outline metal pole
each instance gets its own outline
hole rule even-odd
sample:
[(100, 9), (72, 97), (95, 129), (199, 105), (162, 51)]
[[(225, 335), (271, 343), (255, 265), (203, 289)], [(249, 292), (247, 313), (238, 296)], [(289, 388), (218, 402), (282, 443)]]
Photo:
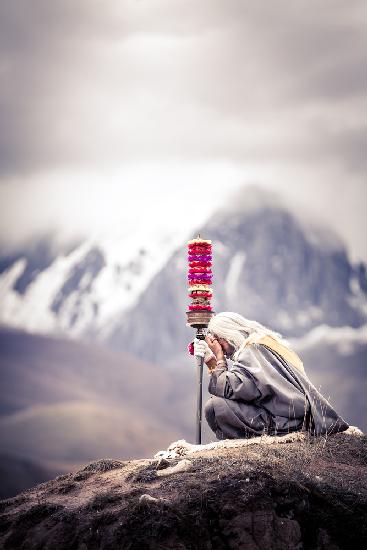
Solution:
[(196, 357), (197, 367), (197, 405), (196, 428), (196, 444), (201, 444), (201, 434), (202, 412), (202, 386), (203, 368), (204, 358), (198, 356)]
[[(201, 444), (201, 435), (202, 413), (202, 384), (203, 372), (204, 358), (196, 355), (197, 371), (197, 399), (196, 422), (196, 444)], [(205, 340), (204, 326), (197, 328), (196, 338), (201, 340)]]

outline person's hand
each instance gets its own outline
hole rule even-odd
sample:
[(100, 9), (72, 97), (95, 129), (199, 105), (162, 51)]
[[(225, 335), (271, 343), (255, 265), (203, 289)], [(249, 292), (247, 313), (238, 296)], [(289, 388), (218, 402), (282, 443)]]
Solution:
[(219, 343), (217, 339), (213, 338), (211, 335), (207, 335), (205, 340), (208, 345), (208, 346), (213, 353), (217, 360), (219, 360), (224, 358), (224, 354), (223, 349)]
[(197, 356), (202, 357), (204, 358), (204, 362), (206, 363), (211, 360), (214, 356), (213, 352), (211, 350), (206, 342), (206, 341), (195, 338), (194, 341), (194, 355)]

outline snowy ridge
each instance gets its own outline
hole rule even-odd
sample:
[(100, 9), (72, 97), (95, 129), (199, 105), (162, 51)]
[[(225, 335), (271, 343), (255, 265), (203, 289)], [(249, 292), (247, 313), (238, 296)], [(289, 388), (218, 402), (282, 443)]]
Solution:
[(367, 318), (367, 297), (366, 293), (361, 286), (361, 282), (359, 278), (355, 272), (349, 281), (350, 295), (348, 298), (349, 304), (357, 311), (358, 311)]
[[(99, 321), (97, 326), (99, 330), (98, 337), (104, 340), (114, 328), (115, 324), (119, 320), (121, 315), (136, 305), (141, 295), (148, 287), (153, 278), (165, 265), (173, 253), (189, 237), (178, 232), (174, 235), (155, 233), (151, 232), (149, 235), (143, 234), (134, 235), (134, 238), (129, 238), (122, 243), (112, 239), (104, 242), (104, 249), (106, 256), (107, 265), (96, 282), (94, 290), (94, 296), (101, 305)], [(121, 252), (123, 248), (123, 259)]]
[(113, 236), (96, 236), (84, 242), (67, 256), (59, 255), (47, 269), (39, 273), (29, 285), (24, 295), (20, 295), (14, 288), (15, 283), (26, 267), (26, 260), (21, 258), (0, 275), (0, 322), (32, 332), (66, 334), (76, 337), (103, 329), (100, 335), (104, 337), (112, 326), (114, 317), (134, 306), (156, 273), (163, 268), (177, 246), (182, 243), (183, 235), (178, 232), (167, 234), (161, 231), (147, 233), (138, 233)]
[(17, 279), (23, 272), (26, 266), (26, 259), (20, 259), (0, 276), (1, 301), (0, 314), (0, 321), (11, 326), (41, 333), (57, 332), (58, 326), (57, 318), (52, 313), (49, 307), (52, 299), (63, 282), (74, 262), (78, 261), (88, 249), (89, 243), (85, 242), (68, 256), (59, 256), (47, 270), (40, 273), (29, 286), (25, 295), (21, 296), (13, 289)]
[(243, 267), (246, 259), (246, 255), (245, 252), (238, 252), (232, 259), (230, 265), (228, 273), (225, 280), (225, 291), (227, 295), (231, 299), (235, 298), (236, 293), (236, 289), (241, 273)]
[[(138, 223), (130, 233), (109, 232), (102, 235), (95, 235), (74, 248), (46, 258), (25, 250), (8, 263), (4, 260), (4, 270), (0, 275), (0, 323), (35, 332), (68, 335), (77, 338), (98, 339), (113, 348), (127, 350), (143, 358), (147, 344), (147, 334), (151, 332), (151, 318), (156, 319), (150, 347), (158, 355), (153, 359), (159, 362), (185, 348), (187, 328), (180, 315), (186, 309), (186, 260), (184, 254), (185, 242), (196, 234), (189, 220), (184, 228), (168, 232), (164, 218), (160, 226), (145, 232), (139, 230)], [(326, 228), (316, 230), (314, 224), (305, 225), (271, 193), (253, 192), (248, 188), (211, 218), (198, 231), (214, 241), (214, 311), (238, 311), (271, 327), (287, 337), (298, 337), (321, 325), (358, 327), (367, 323), (367, 273), (364, 264), (353, 266), (342, 241)], [(156, 334), (164, 334), (169, 326), (173, 336), (158, 348), (155, 344)], [(139, 334), (133, 329), (140, 326)]]

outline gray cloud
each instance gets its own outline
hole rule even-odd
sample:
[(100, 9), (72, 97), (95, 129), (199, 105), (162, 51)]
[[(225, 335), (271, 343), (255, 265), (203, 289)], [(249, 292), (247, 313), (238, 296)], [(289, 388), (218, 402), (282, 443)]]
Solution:
[[(366, 116), (355, 99), (366, 93), (365, 61), (367, 49), (365, 27), (367, 9), (362, 1), (349, 4), (339, 1), (264, 2), (205, 0), (199, 3), (191, 1), (135, 1), (111, 2), (55, 0), (51, 3), (46, 0), (16, 1), (1, 4), (0, 21), (0, 170), (4, 178), (12, 174), (39, 172), (61, 166), (110, 164), (128, 159), (163, 158), (228, 158), (238, 162), (261, 158), (265, 162), (274, 158), (328, 158), (341, 153), (339, 143), (345, 144), (346, 166), (353, 162), (365, 166), (357, 135), (364, 132)], [(359, 118), (355, 128), (346, 123), (337, 130), (342, 139), (332, 139), (318, 151), (306, 144), (318, 137), (314, 119), (321, 111), (319, 125), (332, 127), (334, 118)], [(300, 119), (299, 113), (306, 111), (309, 115)]]
[[(117, 204), (132, 185), (125, 173), (138, 167), (143, 173), (132, 186), (161, 186), (162, 166), (168, 166), (170, 184), (186, 185), (178, 177), (187, 166), (190, 181), (200, 181), (198, 165), (209, 166), (204, 181), (219, 193), (225, 182), (260, 181), (294, 191), (295, 185), (304, 185), (307, 198), (314, 196), (316, 187), (330, 185), (353, 188), (354, 204), (360, 204), (367, 166), (366, 144), (367, 110), (366, 36), (367, 4), (361, 0), (286, 0), (273, 2), (244, 0), (123, 0), (119, 2), (91, 0), (16, 0), (0, 3), (0, 187), (3, 204), (1, 213), (3, 240), (11, 240), (5, 229), (13, 232), (13, 242), (23, 241), (35, 228), (39, 234), (56, 220), (57, 227), (66, 227), (65, 218), (72, 219), (67, 226), (85, 232), (99, 220), (98, 206), (106, 198), (102, 188), (114, 171), (120, 187)], [(91, 175), (97, 199), (81, 214), (77, 207), (70, 218), (74, 186), (80, 185), (79, 201), (90, 200), (83, 187)], [(349, 211), (351, 230), (343, 228), (357, 243), (355, 255), (367, 253), (358, 235), (357, 221), (364, 224), (365, 214), (359, 209), (357, 218)], [(324, 210), (329, 208), (331, 191), (321, 195)], [(228, 167), (215, 177), (214, 163), (223, 163)], [(114, 205), (105, 205), (118, 221), (120, 213)], [(25, 182), (30, 189), (26, 197), (20, 196)], [(34, 195), (41, 203), (40, 208), (31, 202)], [(335, 211), (343, 212), (343, 197)], [(6, 187), (15, 191), (6, 200)], [(178, 167), (170, 172), (170, 162)], [(66, 180), (74, 183), (66, 190)], [(231, 177), (231, 169), (240, 175)], [(51, 203), (54, 195), (59, 204)], [(306, 187), (312, 181), (312, 192)]]

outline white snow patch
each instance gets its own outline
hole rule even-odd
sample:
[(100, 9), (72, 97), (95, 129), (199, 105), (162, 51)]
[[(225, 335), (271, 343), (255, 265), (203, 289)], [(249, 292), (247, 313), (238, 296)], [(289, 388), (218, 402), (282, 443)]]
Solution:
[[(14, 283), (24, 270), (27, 262), (24, 258), (19, 260), (0, 276), (0, 322), (32, 332), (63, 334), (78, 337), (89, 331), (103, 331), (102, 338), (113, 328), (114, 320), (119, 318), (121, 313), (134, 306), (155, 275), (162, 269), (174, 251), (181, 246), (185, 255), (186, 240), (193, 237), (180, 230), (173, 234), (163, 230), (156, 230), (148, 233), (137, 231), (132, 234), (123, 234), (111, 236), (100, 235), (87, 240), (67, 256), (59, 255), (47, 269), (39, 273), (27, 288), (25, 294), (21, 295), (13, 289)], [(72, 271), (79, 262), (83, 261), (88, 252), (96, 247), (102, 251), (106, 264), (93, 280), (92, 273), (86, 272), (77, 286), (69, 295), (65, 295), (57, 312), (51, 311), (51, 306)], [(92, 281), (91, 292), (87, 289)]]
[(349, 304), (357, 311), (358, 311), (367, 318), (367, 297), (365, 292), (361, 288), (357, 276), (353, 275), (349, 281), (349, 287), (351, 291), (351, 295), (347, 299)]
[(47, 270), (40, 272), (36, 278), (30, 283), (23, 297), (10, 288), (3, 302), (2, 300), (0, 311), (0, 319), (7, 324), (35, 332), (47, 333), (59, 331), (56, 315), (51, 311), (50, 306), (54, 297), (66, 278), (67, 274), (74, 263), (84, 256), (89, 245), (88, 241), (75, 250), (68, 256), (58, 256)]
[[(153, 278), (161, 271), (177, 248), (183, 247), (183, 254), (186, 255), (186, 241), (190, 238), (186, 233), (178, 232), (174, 234), (136, 234), (133, 239), (129, 238), (128, 241), (118, 242), (110, 240), (107, 245), (103, 243), (103, 249), (106, 253), (108, 267), (102, 272), (95, 285), (94, 300), (100, 304), (100, 312), (98, 323), (100, 330), (99, 337), (103, 339), (109, 335), (120, 318), (122, 313), (133, 307), (138, 301), (140, 296), (148, 287)], [(118, 271), (115, 270), (118, 264)]]
[(352, 293), (356, 295), (360, 295), (358, 294), (362, 291), (361, 290), (358, 278), (355, 276), (354, 276), (350, 278), (349, 283), (349, 287)]
[(246, 259), (246, 254), (243, 252), (238, 252), (232, 259), (230, 265), (226, 278), (225, 283), (225, 292), (229, 298), (235, 298), (237, 291), (237, 284), (244, 264)]

